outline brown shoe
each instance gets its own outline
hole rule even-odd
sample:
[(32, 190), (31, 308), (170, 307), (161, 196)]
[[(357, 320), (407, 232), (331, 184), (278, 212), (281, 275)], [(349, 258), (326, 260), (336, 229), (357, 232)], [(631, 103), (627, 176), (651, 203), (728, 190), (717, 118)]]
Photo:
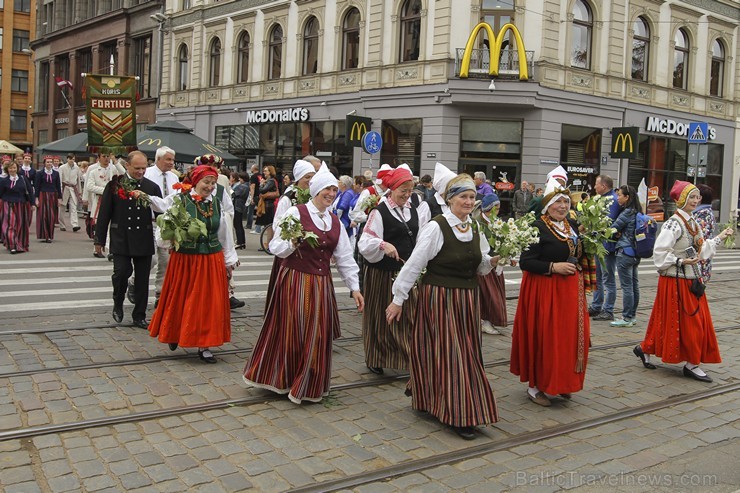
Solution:
[(561, 393), (560, 396), (564, 399), (568, 400), (572, 399), (572, 394), (570, 393)]
[(527, 397), (534, 403), (544, 407), (551, 407), (551, 401), (547, 397), (542, 391), (537, 392), (536, 396), (532, 396), (527, 390)]

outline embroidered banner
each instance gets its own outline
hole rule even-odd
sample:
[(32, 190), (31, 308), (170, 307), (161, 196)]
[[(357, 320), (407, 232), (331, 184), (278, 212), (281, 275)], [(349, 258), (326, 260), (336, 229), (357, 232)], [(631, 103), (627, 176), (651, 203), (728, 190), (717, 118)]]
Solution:
[(116, 76), (87, 74), (85, 78), (86, 100), (86, 111), (88, 126), (88, 152), (103, 152), (117, 154), (125, 154), (136, 149), (136, 78), (132, 76)]

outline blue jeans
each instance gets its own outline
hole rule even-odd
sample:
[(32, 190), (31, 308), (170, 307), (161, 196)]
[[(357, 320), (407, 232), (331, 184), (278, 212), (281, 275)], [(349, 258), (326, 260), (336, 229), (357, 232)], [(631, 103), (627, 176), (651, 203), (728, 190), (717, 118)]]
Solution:
[(614, 306), (616, 299), (616, 281), (615, 277), (616, 263), (616, 254), (607, 254), (604, 258), (604, 265), (602, 266), (601, 262), (597, 260), (596, 265), (596, 273), (597, 287), (594, 293), (591, 308), (597, 311), (602, 311), (613, 314)]
[(616, 256), (617, 267), (623, 299), (623, 305), (622, 318), (625, 320), (631, 320), (635, 318), (637, 306), (639, 305), (640, 294), (638, 276), (638, 267), (640, 263), (640, 258), (628, 256), (621, 252)]

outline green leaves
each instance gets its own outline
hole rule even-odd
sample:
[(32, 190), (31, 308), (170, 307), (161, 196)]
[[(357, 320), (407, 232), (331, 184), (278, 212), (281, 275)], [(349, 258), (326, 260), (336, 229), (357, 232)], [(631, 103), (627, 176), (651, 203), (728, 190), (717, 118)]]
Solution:
[(190, 215), (186, 208), (185, 200), (189, 200), (183, 196), (179, 196), (174, 199), (173, 206), (163, 214), (157, 217), (156, 222), (160, 229), (160, 234), (163, 240), (170, 240), (176, 250), (178, 250), (183, 242), (195, 242), (208, 234), (206, 224), (202, 221)]
[(730, 236), (726, 237), (723, 241), (723, 246), (728, 249), (732, 249), (735, 245), (735, 241), (737, 233), (737, 222), (734, 220), (727, 223), (719, 225), (719, 232), (723, 231), (728, 228), (732, 228), (733, 232)]
[(612, 197), (596, 195), (583, 202), (582, 212), (578, 217), (578, 223), (584, 228), (580, 235), (584, 251), (587, 255), (597, 257), (603, 264), (603, 258), (608, 253), (603, 243), (606, 241), (614, 242), (612, 238), (616, 230), (611, 227), (612, 220), (609, 216), (609, 210), (613, 201)]
[(312, 232), (306, 232), (303, 228), (303, 226), (299, 219), (289, 214), (287, 214), (278, 224), (281, 230), (280, 237), (282, 240), (291, 241), (295, 240), (299, 242), (306, 240), (310, 247), (314, 248), (318, 247), (318, 236)]

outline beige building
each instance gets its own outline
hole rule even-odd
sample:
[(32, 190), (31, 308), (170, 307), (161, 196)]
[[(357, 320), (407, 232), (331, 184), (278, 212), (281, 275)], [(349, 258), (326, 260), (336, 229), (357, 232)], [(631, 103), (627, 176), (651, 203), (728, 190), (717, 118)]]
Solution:
[(0, 0), (0, 140), (6, 140), (24, 150), (30, 150), (32, 145), (32, 128), (30, 116), (32, 111), (34, 95), (34, 67), (31, 61), (32, 52), (28, 49), (35, 22), (35, 0)]

